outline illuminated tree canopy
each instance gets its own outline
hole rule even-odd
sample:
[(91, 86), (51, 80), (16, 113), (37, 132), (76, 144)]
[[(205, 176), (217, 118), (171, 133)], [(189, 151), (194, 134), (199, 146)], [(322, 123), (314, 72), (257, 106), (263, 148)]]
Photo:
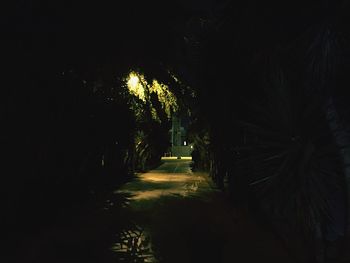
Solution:
[(139, 100), (139, 103), (133, 103), (131, 106), (134, 111), (137, 118), (142, 116), (144, 106), (148, 106), (152, 116), (152, 120), (160, 121), (159, 114), (151, 99), (155, 95), (163, 110), (168, 119), (172, 118), (171, 117), (172, 113), (177, 112), (178, 108), (178, 102), (176, 96), (170, 91), (168, 86), (162, 83), (155, 79), (150, 83), (147, 82), (145, 76), (135, 71), (131, 71), (125, 80), (128, 91), (130, 95)]

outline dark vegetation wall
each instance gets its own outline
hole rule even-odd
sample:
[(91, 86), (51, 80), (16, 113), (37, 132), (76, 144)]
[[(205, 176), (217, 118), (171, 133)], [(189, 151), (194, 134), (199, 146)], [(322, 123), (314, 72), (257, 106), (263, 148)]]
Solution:
[(190, 61), (197, 78), (199, 109), (194, 115), (192, 137), (195, 142), (194, 160), (195, 168), (207, 170), (219, 187), (228, 191), (235, 205), (250, 205), (253, 211), (260, 211), (261, 220), (267, 222), (284, 241), (295, 256), (302, 261), (329, 259), (329, 247), (336, 246), (340, 248), (348, 229), (348, 203), (349, 176), (347, 167), (349, 146), (348, 123), (344, 117), (349, 107), (340, 101), (348, 99), (347, 91), (348, 81), (343, 74), (349, 70), (348, 59), (348, 30), (345, 10), (349, 7), (343, 2), (317, 1), (307, 3), (285, 2), (280, 4), (254, 1), (247, 3), (226, 3), (217, 9), (215, 15), (206, 17), (193, 22), (188, 34), (190, 40), (189, 51), (192, 55)]
[[(166, 45), (170, 48), (167, 33), (162, 31), (169, 26), (164, 13), (158, 12), (151, 3), (145, 10), (140, 6), (117, 3), (109, 5), (80, 2), (54, 1), (47, 3), (40, 1), (15, 1), (2, 8), (1, 26), (2, 34), (1, 59), (5, 69), (2, 80), (1, 111), (1, 178), (2, 182), (1, 197), (2, 217), (1, 228), (8, 237), (19, 233), (35, 232), (47, 224), (51, 224), (57, 215), (75, 208), (89, 200), (101, 198), (129, 179), (135, 171), (144, 171), (159, 164), (160, 158), (169, 145), (168, 134), (170, 123), (157, 99), (153, 97), (143, 104), (128, 92), (126, 78), (131, 70), (145, 71), (150, 80), (156, 77), (161, 80), (166, 76), (170, 80), (169, 72), (159, 64), (166, 50), (160, 47)], [(160, 120), (155, 121), (151, 116), (150, 107), (151, 101)], [(136, 116), (135, 106), (142, 112), (142, 116)], [(166, 22), (157, 26), (159, 20)]]

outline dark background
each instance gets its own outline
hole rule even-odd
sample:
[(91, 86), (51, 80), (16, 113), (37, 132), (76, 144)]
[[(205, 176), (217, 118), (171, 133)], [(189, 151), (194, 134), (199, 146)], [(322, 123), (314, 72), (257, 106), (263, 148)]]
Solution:
[[(130, 168), (114, 161), (122, 158), (132, 142), (136, 124), (125, 100), (107, 101), (112, 97), (120, 98), (121, 80), (131, 69), (139, 70), (166, 83), (171, 83), (166, 70), (174, 71), (186, 87), (190, 86), (198, 96), (193, 100), (176, 85), (174, 91), (182, 101), (192, 112), (195, 134), (207, 133), (211, 140), (210, 153), (202, 161), (208, 165), (209, 161), (223, 160), (217, 165), (227, 172), (233, 148), (243, 141), (242, 130), (236, 126), (236, 120), (256, 121), (289, 138), (298, 138), (300, 132), (302, 148), (322, 130), (328, 137), (316, 144), (316, 148), (329, 143), (336, 144), (323, 113), (329, 111), (327, 102), (332, 99), (344, 132), (348, 133), (349, 115), (348, 79), (349, 73), (349, 3), (345, 1), (213, 1), (94, 1), (23, 1), (1, 2), (0, 13), (1, 43), (0, 58), (2, 66), (0, 119), (1, 123), (1, 188), (4, 198), (0, 198), (4, 215), (2, 226), (11, 240), (25, 232), (34, 232), (44, 224), (51, 222), (58, 210), (81, 203), (90, 198), (91, 191), (106, 192), (125, 181)], [(270, 86), (286, 87), (291, 95), (286, 100), (292, 103), (295, 116), (305, 116), (303, 109), (315, 102), (323, 115), (312, 125), (316, 115), (300, 122), (287, 122), (278, 108), (283, 100), (277, 96), (277, 88), (266, 92)], [(269, 108), (273, 115), (271, 123), (266, 124), (259, 107), (268, 108), (271, 100), (279, 106)], [(102, 155), (111, 157), (107, 171), (98, 164)], [(162, 134), (162, 127), (151, 126), (155, 134)], [(115, 183), (111, 176), (116, 170), (121, 175)], [(283, 182), (274, 189), (281, 195)], [(157, 149), (153, 149), (152, 161), (158, 157)], [(117, 140), (120, 144), (114, 153), (113, 146)], [(154, 135), (149, 141), (159, 143)], [(246, 195), (257, 197), (253, 190)], [(219, 185), (223, 183), (223, 178), (218, 178)], [(343, 195), (346, 187), (342, 180)], [(326, 179), (321, 185), (329, 185)], [(251, 138), (259, 137), (252, 132)], [(100, 173), (107, 175), (101, 180)], [(255, 151), (248, 153), (254, 157)]]

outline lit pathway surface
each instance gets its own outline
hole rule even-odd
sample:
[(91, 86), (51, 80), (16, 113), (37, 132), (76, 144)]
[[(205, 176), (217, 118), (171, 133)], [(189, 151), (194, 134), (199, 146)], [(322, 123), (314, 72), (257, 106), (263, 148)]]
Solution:
[(128, 193), (132, 195), (132, 200), (143, 201), (151, 201), (156, 202), (163, 197), (177, 195), (183, 197), (197, 195), (203, 192), (207, 192), (211, 189), (205, 179), (201, 176), (192, 173), (190, 167), (191, 160), (183, 160), (172, 159), (168, 160), (163, 160), (164, 163), (157, 169), (144, 174), (140, 174), (137, 179), (125, 185), (120, 192)]
[(137, 229), (127, 236), (126, 241), (118, 243), (113, 247), (115, 252), (121, 254), (126, 251), (132, 252), (143, 260), (134, 262), (194, 263), (247, 262), (293, 262), (289, 257), (283, 247), (270, 232), (263, 229), (241, 214), (233, 211), (221, 193), (213, 189), (209, 184), (206, 175), (192, 173), (190, 169), (190, 160), (166, 160), (158, 169), (139, 175), (137, 179), (125, 185), (119, 192), (131, 194), (130, 208), (136, 221)]

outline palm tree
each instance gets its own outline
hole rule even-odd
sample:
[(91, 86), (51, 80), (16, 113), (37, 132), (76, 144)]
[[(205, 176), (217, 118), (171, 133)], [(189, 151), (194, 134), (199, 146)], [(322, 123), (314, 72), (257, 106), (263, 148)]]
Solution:
[[(213, 165), (212, 175), (219, 186), (223, 186), (223, 180), (228, 176), (229, 187), (234, 191), (235, 200), (253, 199), (261, 211), (294, 252), (301, 257), (313, 257), (322, 262), (325, 244), (345, 235), (345, 221), (348, 211), (346, 194), (348, 185), (345, 181), (347, 171), (343, 168), (348, 158), (348, 132), (342, 126), (337, 115), (338, 110), (331, 97), (338, 71), (340, 31), (339, 21), (335, 21), (337, 5), (328, 5), (326, 1), (319, 6), (316, 19), (312, 20), (307, 15), (315, 6), (299, 6), (288, 3), (288, 8), (301, 14), (302, 20), (292, 23), (287, 18), (293, 19), (282, 6), (275, 6), (270, 9), (257, 3), (251, 7), (229, 4), (217, 15), (204, 19), (210, 26), (192, 32), (190, 48), (195, 50), (191, 63), (197, 65), (197, 91), (201, 112), (209, 122), (208, 129), (211, 140), (210, 154)], [(227, 131), (229, 126), (233, 126), (236, 132), (231, 132), (231, 136), (224, 136), (223, 131)], [(296, 248), (301, 240), (308, 249)], [(204, 31), (210, 36), (203, 39)], [(228, 68), (226, 61), (231, 63)], [(265, 16), (269, 11), (271, 16)]]

